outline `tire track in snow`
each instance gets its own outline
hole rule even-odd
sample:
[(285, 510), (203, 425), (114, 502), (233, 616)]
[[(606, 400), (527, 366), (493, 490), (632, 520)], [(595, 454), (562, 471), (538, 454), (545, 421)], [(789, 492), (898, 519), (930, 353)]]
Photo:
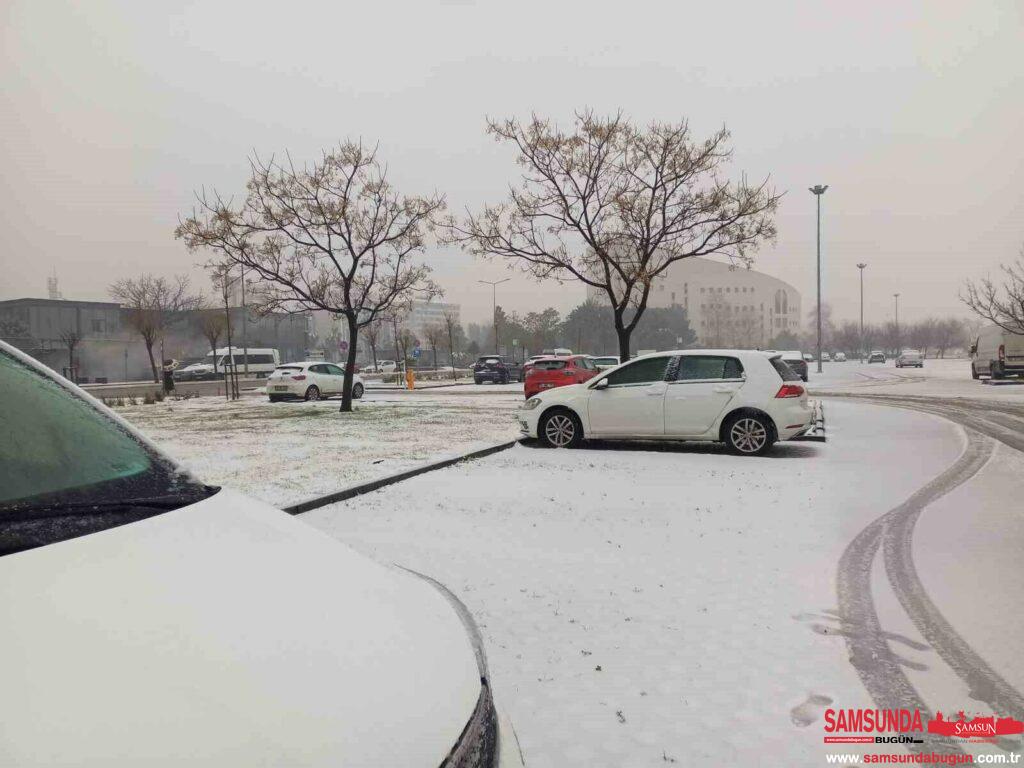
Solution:
[(993, 711), (1020, 719), (1024, 716), (1024, 697), (983, 660), (959, 635), (927, 595), (915, 569), (912, 554), (912, 537), (915, 524), (926, 506), (970, 479), (991, 458), (995, 439), (1024, 452), (1024, 410), (1012, 407), (995, 407), (990, 403), (904, 397), (866, 396), (865, 400), (939, 415), (964, 426), (969, 444), (956, 463), (897, 507), (871, 524), (848, 546), (841, 559), (837, 584), (840, 609), (851, 661), (878, 707), (916, 707), (931, 714), (902, 670), (899, 658), (887, 647), (871, 596), (870, 573), (875, 556), (881, 547), (887, 575), (898, 600), (917, 629), (952, 670), (968, 687), (971, 697), (988, 705)]

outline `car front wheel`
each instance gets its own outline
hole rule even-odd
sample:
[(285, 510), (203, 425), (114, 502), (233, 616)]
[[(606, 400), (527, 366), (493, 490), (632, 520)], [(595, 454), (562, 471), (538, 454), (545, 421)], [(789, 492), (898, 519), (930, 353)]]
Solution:
[(749, 456), (763, 455), (771, 448), (774, 442), (773, 427), (766, 417), (756, 414), (738, 414), (729, 420), (724, 431), (725, 442), (728, 448), (732, 453)]
[(566, 410), (557, 410), (544, 415), (538, 433), (541, 440), (550, 447), (558, 448), (577, 447), (583, 438), (581, 423), (576, 415)]

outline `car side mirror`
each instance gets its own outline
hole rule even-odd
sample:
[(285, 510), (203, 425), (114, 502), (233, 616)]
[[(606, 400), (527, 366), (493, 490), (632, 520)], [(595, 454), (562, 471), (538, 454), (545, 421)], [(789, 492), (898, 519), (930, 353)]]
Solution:
[(607, 378), (602, 378), (597, 382), (593, 385), (592, 389), (597, 390), (603, 390), (608, 388), (609, 383)]

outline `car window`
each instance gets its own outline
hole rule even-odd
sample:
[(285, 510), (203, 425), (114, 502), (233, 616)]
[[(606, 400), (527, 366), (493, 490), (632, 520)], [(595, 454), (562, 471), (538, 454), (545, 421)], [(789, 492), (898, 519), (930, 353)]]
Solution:
[(642, 384), (660, 381), (664, 380), (666, 370), (671, 357), (665, 356), (661, 357), (646, 358), (630, 363), (616, 370), (606, 377), (610, 386)]
[(703, 356), (687, 355), (681, 357), (676, 377), (676, 381), (686, 381), (716, 379), (736, 379), (741, 377), (743, 371), (742, 366), (736, 358), (721, 356)]
[[(0, 551), (0, 555), (20, 551), (122, 524), (158, 513), (150, 506), (144, 510), (130, 504), (140, 499), (166, 499), (189, 495), (193, 497), (208, 495), (208, 490), (180, 472), (114, 420), (49, 377), (0, 350), (0, 425)], [(109, 504), (121, 505), (113, 511), (103, 511)], [(175, 508), (172, 503), (157, 511)]]
[(539, 360), (534, 363), (534, 370), (559, 370), (566, 367), (566, 361), (562, 360)]
[(779, 374), (783, 381), (796, 381), (802, 379), (784, 359), (778, 357), (774, 357), (769, 360), (773, 367)]
[(344, 376), (344, 369), (332, 364), (328, 364), (324, 366), (331, 375), (340, 376)]
[(593, 360), (586, 358), (581, 358), (577, 360), (577, 365), (585, 370), (594, 370), (595, 366)]
[(328, 374), (327, 366), (322, 364), (316, 364), (309, 366), (309, 371), (314, 373), (321, 374)]

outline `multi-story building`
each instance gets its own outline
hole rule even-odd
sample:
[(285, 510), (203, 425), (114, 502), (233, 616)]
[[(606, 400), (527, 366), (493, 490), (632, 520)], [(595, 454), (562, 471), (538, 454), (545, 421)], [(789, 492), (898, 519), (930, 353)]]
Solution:
[[(681, 306), (686, 310), (691, 326), (697, 335), (700, 345), (711, 347), (740, 347), (755, 348), (768, 346), (773, 338), (784, 332), (800, 333), (801, 297), (795, 288), (782, 280), (753, 270), (703, 258), (693, 257), (673, 263), (661, 276), (654, 280), (648, 302), (649, 307)], [(590, 288), (587, 295), (597, 300), (607, 300), (599, 290)]]
[(411, 308), (404, 322), (404, 326), (414, 334), (421, 343), (425, 342), (427, 328), (444, 325), (446, 314), (453, 315), (457, 325), (460, 321), (460, 305), (456, 303), (447, 303), (434, 300), (428, 301), (413, 301)]

